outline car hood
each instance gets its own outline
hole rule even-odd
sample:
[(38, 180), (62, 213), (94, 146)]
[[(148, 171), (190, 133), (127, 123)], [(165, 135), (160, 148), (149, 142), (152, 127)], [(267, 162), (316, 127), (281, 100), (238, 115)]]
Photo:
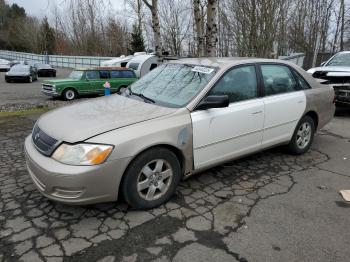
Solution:
[(178, 109), (162, 107), (118, 95), (111, 95), (113, 96), (97, 98), (74, 104), (53, 110), (45, 114), (38, 120), (37, 124), (41, 130), (57, 140), (72, 143), (83, 141), (94, 136), (116, 129), (171, 114), (177, 111)]
[(333, 66), (323, 66), (325, 67), (320, 67), (312, 68), (307, 71), (308, 73), (312, 74), (318, 71), (331, 72), (350, 72), (350, 67)]
[(25, 73), (27, 72), (12, 72), (10, 71), (5, 74), (8, 76), (29, 76), (30, 74), (29, 72)]

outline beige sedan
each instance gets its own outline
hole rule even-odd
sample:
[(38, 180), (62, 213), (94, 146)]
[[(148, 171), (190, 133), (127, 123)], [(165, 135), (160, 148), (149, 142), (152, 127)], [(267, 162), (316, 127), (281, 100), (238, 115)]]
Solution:
[(123, 94), (93, 99), (51, 111), (43, 115), (36, 123), (32, 133), (25, 141), (25, 149), (29, 174), (39, 191), (48, 198), (70, 204), (87, 204), (117, 200), (120, 195), (134, 208), (144, 209), (156, 207), (168, 201), (175, 191), (180, 180), (190, 175), (227, 161), (275, 146), (285, 145), (291, 154), (303, 154), (310, 148), (316, 130), (321, 128), (332, 119), (334, 112), (334, 91), (329, 87), (318, 84), (302, 69), (292, 64), (277, 60), (218, 58), (211, 59), (186, 59), (165, 64), (155, 69), (125, 90)]

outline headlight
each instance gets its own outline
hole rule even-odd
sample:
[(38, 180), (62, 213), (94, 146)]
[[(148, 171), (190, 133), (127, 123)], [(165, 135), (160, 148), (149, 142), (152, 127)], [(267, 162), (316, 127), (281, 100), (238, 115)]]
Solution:
[(52, 156), (52, 158), (62, 163), (72, 165), (97, 165), (103, 163), (108, 157), (113, 150), (113, 146), (108, 145), (88, 144), (75, 144), (77, 145), (62, 144), (57, 148)]

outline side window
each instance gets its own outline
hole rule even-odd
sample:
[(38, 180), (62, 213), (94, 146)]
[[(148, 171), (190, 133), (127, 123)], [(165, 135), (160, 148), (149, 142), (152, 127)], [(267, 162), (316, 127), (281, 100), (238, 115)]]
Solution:
[(99, 71), (100, 80), (101, 79), (109, 79), (110, 77), (109, 71), (107, 70), (103, 70)]
[(291, 92), (297, 90), (297, 84), (293, 75), (289, 68), (287, 66), (279, 65), (261, 65), (261, 69), (264, 83), (265, 91), (265, 95), (271, 95)]
[(311, 88), (309, 84), (306, 81), (299, 73), (295, 72), (294, 73), (294, 74), (297, 80), (298, 84), (297, 89), (300, 90), (310, 89)]
[(111, 71), (111, 78), (122, 78), (121, 71)]
[(134, 70), (137, 70), (139, 66), (139, 63), (130, 63), (128, 67)]
[(151, 71), (157, 67), (158, 65), (154, 63), (152, 65), (151, 63), (150, 70)]
[(241, 67), (232, 69), (228, 72), (218, 81), (213, 89), (209, 93), (209, 95), (228, 95), (230, 103), (235, 102), (256, 98), (258, 95), (257, 86), (257, 82), (255, 66), (243, 66)]
[(87, 71), (86, 74), (86, 78), (89, 79), (98, 79), (99, 77), (99, 75), (97, 71)]
[(122, 77), (125, 78), (134, 78), (135, 77), (133, 72), (131, 71), (125, 70), (127, 71), (122, 71)]

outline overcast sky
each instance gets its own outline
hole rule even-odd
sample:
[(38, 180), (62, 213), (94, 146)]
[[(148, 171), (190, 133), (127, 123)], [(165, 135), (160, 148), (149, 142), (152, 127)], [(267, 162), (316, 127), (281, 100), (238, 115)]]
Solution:
[[(4, 0), (8, 3), (11, 4), (15, 3), (24, 8), (25, 8), (27, 14), (41, 18), (45, 16), (50, 17), (52, 13), (52, 10), (53, 6), (62, 6), (62, 3), (64, 3), (64, 0)], [(124, 0), (112, 0), (110, 1), (116, 10), (120, 10), (124, 9)]]

